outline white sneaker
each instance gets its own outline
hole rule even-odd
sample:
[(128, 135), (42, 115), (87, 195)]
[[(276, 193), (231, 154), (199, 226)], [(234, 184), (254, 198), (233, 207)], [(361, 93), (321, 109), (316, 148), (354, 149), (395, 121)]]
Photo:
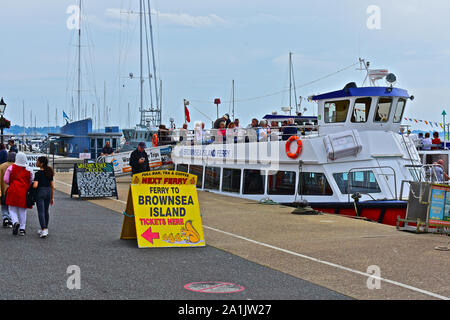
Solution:
[(42, 232), (42, 231), (40, 228), (37, 232), (40, 236)]
[(44, 238), (48, 236), (48, 229), (47, 229), (43, 231), (42, 231), (40, 235), (41, 238)]

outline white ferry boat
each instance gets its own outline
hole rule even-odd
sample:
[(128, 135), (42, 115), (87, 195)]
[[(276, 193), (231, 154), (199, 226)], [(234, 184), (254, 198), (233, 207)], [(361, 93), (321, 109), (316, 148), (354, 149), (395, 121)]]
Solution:
[(260, 201), (270, 200), (283, 204), (297, 204), (306, 203), (314, 209), (323, 212), (363, 217), (383, 224), (396, 225), (398, 217), (404, 219), (408, 202), (402, 199), (402, 194), (408, 196), (409, 184), (405, 181), (416, 181), (422, 177), (423, 171), (421, 160), (413, 142), (408, 136), (398, 134), (408, 100), (414, 99), (406, 90), (393, 87), (359, 87), (350, 82), (344, 89), (309, 97), (318, 103), (318, 115), (316, 121), (309, 119), (295, 125), (276, 128), (275, 123), (280, 124), (280, 119), (268, 119), (273, 122), (271, 128), (213, 130), (198, 130), (189, 135), (174, 147), (172, 158), (177, 170), (198, 175), (197, 189)]

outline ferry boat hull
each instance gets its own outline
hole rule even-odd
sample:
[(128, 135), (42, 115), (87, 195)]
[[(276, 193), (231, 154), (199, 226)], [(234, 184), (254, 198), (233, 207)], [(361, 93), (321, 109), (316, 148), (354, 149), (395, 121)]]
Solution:
[(405, 219), (408, 202), (406, 201), (394, 201), (370, 201), (358, 203), (357, 207), (356, 209), (354, 203), (313, 203), (309, 205), (315, 210), (324, 213), (334, 214), (357, 218), (362, 218), (379, 223), (393, 226), (397, 225), (398, 218)]

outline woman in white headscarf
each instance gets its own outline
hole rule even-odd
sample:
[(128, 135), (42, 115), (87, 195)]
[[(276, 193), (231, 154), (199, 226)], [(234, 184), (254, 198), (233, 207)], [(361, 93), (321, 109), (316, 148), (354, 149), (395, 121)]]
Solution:
[(12, 224), (13, 222), (13, 235), (17, 235), (18, 233), (23, 236), (25, 235), (26, 219), (26, 209), (31, 207), (27, 207), (26, 194), (33, 180), (33, 171), (28, 166), (27, 156), (22, 152), (17, 153), (15, 163), (10, 166), (6, 171), (4, 177), (4, 182), (9, 185), (6, 198), (6, 205), (8, 206), (11, 219)]

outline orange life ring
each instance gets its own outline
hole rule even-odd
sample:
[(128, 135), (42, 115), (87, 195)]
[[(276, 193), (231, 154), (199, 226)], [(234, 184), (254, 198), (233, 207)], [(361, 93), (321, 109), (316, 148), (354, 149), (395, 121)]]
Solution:
[[(303, 145), (301, 139), (297, 136), (291, 136), (287, 141), (285, 145), (286, 151), (288, 157), (294, 159), (298, 158), (298, 157), (302, 151), (303, 147)], [(290, 150), (291, 142), (292, 142), (295, 141), (297, 142), (297, 149), (295, 153), (291, 153)]]
[(159, 142), (158, 135), (155, 133), (152, 137), (152, 145), (153, 147), (157, 147)]

